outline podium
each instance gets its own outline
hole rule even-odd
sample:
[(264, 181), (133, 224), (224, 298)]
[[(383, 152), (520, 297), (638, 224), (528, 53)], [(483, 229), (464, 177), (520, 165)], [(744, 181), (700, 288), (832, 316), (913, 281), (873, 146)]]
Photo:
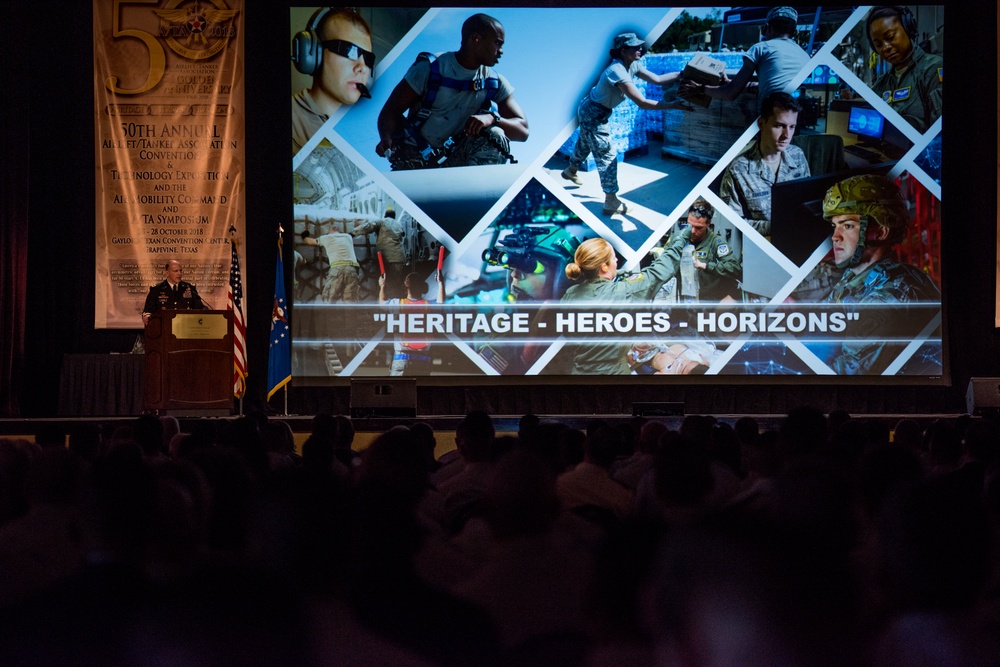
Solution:
[(227, 416), (232, 413), (234, 402), (233, 387), (234, 351), (232, 310), (169, 310), (161, 309), (150, 318), (145, 330), (145, 409), (180, 416)]

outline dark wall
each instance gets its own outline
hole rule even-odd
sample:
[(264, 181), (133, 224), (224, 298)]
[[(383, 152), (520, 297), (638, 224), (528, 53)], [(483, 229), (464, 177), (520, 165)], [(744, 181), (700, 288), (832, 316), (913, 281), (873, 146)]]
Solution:
[[(633, 401), (684, 401), (689, 412), (744, 413), (781, 413), (802, 402), (860, 413), (950, 413), (964, 411), (964, 391), (970, 376), (1000, 376), (1000, 338), (993, 324), (996, 240), (996, 10), (972, 20), (963, 19), (952, 2), (955, 20), (945, 54), (949, 72), (944, 154), (943, 215), (944, 295), (953, 386), (938, 387), (831, 384), (752, 386), (717, 382), (678, 386), (621, 386), (605, 381), (553, 389), (542, 386), (421, 386), (418, 410), (421, 414), (458, 414), (477, 406), (499, 413), (627, 413)], [(28, 314), (26, 329), (25, 383), (21, 390), (22, 416), (55, 416), (61, 358), (64, 353), (129, 352), (139, 331), (95, 331), (93, 325), (94, 182), (91, 2), (78, 2), (47, 15), (44, 41), (32, 39), (26, 55), (5, 48), (5, 65), (21, 68), (30, 97), (28, 119), (18, 119), (30, 134)], [(288, 150), (288, 2), (248, 2), (245, 20), (247, 188), (247, 266), (250, 402), (262, 401), (266, 376), (268, 331), (274, 271), (274, 229), (290, 218), (291, 185)], [(348, 388), (292, 388), (289, 403), (293, 412), (347, 411)], [(539, 64), (539, 75), (548, 76), (559, 67), (572, 66), (572, 54), (546, 54)]]

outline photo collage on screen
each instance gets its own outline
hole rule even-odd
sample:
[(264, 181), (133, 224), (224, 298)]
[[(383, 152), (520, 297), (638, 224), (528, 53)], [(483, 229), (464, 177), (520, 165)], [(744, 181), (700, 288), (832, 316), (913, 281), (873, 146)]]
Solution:
[(367, 376), (785, 375), (938, 377), (942, 374), (941, 147), (943, 7), (820, 8), (790, 7), (380, 8), (299, 7), (291, 9), (294, 275), (291, 291), (295, 380)]

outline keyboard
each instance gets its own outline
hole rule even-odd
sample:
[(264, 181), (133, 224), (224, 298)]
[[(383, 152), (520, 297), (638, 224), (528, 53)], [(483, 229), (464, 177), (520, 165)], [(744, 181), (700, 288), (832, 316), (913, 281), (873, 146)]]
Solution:
[(870, 162), (880, 162), (884, 160), (883, 156), (879, 153), (870, 149), (865, 148), (859, 145), (858, 144), (844, 146), (844, 150), (849, 153)]

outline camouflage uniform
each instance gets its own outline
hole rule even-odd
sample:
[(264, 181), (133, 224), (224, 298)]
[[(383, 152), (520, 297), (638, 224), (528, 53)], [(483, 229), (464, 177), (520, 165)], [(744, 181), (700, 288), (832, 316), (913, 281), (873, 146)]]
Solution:
[[(681, 250), (689, 241), (690, 233), (689, 229), (676, 236), (652, 264), (640, 273), (623, 280), (613, 281), (599, 277), (571, 286), (562, 297), (562, 301), (581, 301), (594, 302), (594, 305), (650, 301), (663, 284), (678, 272)], [(627, 358), (632, 343), (610, 343), (594, 342), (574, 345), (574, 357), (571, 375), (603, 375), (630, 374), (630, 369)]]
[(696, 271), (699, 283), (699, 301), (718, 301), (727, 296), (737, 297), (739, 293), (738, 281), (742, 278), (742, 260), (734, 253), (732, 247), (720, 236), (709, 230), (704, 239), (694, 247), (694, 260), (707, 264), (706, 269)]
[(914, 44), (912, 62), (901, 75), (897, 75), (894, 67), (877, 79), (872, 88), (895, 111), (908, 121), (914, 128), (923, 133), (942, 115), (942, 87), (943, 61), (941, 57), (933, 54), (928, 54)]
[[(432, 67), (430, 60), (434, 57), (440, 76), (450, 81), (480, 81), (473, 90), (456, 90), (442, 84), (436, 90), (428, 117), (416, 131), (429, 146), (437, 151), (434, 158), (426, 160), (421, 156), (420, 147), (408, 132), (395, 138), (390, 160), (392, 170), (402, 170), (445, 167), (505, 164), (513, 159), (510, 152), (510, 143), (503, 130), (496, 126), (490, 126), (473, 138), (461, 131), (470, 115), (488, 113), (490, 109), (490, 97), (482, 82), (495, 81), (498, 85), (492, 101), (500, 103), (513, 93), (513, 87), (505, 77), (489, 67), (481, 66), (471, 71), (458, 64), (455, 52), (446, 52), (437, 57), (422, 54), (406, 73), (404, 79), (411, 88), (423, 97), (427, 95), (430, 84)], [(421, 105), (416, 109), (411, 109), (408, 118), (411, 123)]]
[(362, 289), (358, 272), (358, 263), (354, 252), (353, 237), (349, 234), (338, 232), (331, 232), (316, 239), (317, 243), (323, 247), (326, 252), (330, 265), (323, 288), (322, 295), (323, 301), (329, 303), (343, 302), (352, 303), (360, 303), (362, 299)]
[[(880, 260), (864, 271), (857, 274), (849, 268), (824, 300), (830, 303), (902, 304), (912, 302), (940, 302), (940, 292), (931, 279), (916, 267), (889, 258)], [(829, 362), (834, 371), (843, 375), (876, 374), (882, 372), (903, 349), (906, 345), (889, 343), (874, 339), (867, 341), (850, 341), (845, 343)], [(888, 312), (870, 311), (865, 314), (866, 329), (874, 338), (882, 327), (878, 317), (890, 317)]]
[(623, 101), (625, 97), (616, 84), (622, 82), (631, 82), (641, 66), (637, 60), (627, 70), (621, 62), (616, 61), (603, 72), (597, 85), (579, 103), (577, 111), (579, 126), (578, 139), (569, 160), (570, 168), (577, 169), (586, 161), (588, 155), (593, 154), (600, 180), (602, 191), (606, 193), (616, 193), (619, 189), (617, 177), (617, 155), (612, 144), (609, 120), (614, 107)]
[(720, 187), (720, 196), (728, 205), (754, 228), (765, 237), (769, 237), (771, 233), (771, 189), (773, 184), (805, 178), (811, 175), (805, 155), (801, 149), (794, 145), (789, 145), (781, 155), (778, 173), (775, 175), (764, 161), (759, 146), (759, 139), (736, 157), (724, 173)]

